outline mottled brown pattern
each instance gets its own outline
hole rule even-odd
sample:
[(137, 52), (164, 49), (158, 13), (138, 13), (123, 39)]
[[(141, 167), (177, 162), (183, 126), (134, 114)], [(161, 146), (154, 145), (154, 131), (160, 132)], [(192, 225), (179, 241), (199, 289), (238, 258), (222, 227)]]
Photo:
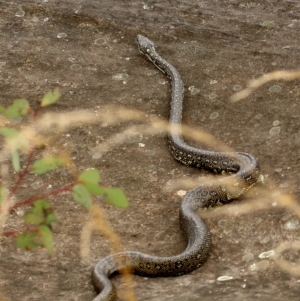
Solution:
[[(179, 216), (182, 229), (188, 240), (188, 244), (184, 252), (178, 255), (170, 257), (162, 257), (152, 256), (138, 252), (127, 252), (111, 255), (99, 261), (94, 268), (92, 279), (96, 290), (100, 293), (93, 301), (111, 301), (116, 299), (115, 289), (109, 278), (113, 274), (123, 269), (130, 269), (133, 273), (144, 276), (179, 276), (190, 272), (200, 267), (207, 257), (210, 249), (210, 234), (204, 222), (197, 214), (197, 209), (227, 203), (237, 198), (259, 180), (260, 172), (257, 160), (250, 154), (238, 152), (226, 153), (207, 151), (189, 146), (184, 141), (181, 135), (176, 133), (170, 133), (168, 137), (170, 150), (175, 159), (186, 165), (193, 166), (202, 169), (207, 169), (215, 173), (231, 173), (231, 175), (212, 184), (203, 184), (188, 193), (183, 200), (180, 209)], [(148, 39), (140, 35), (137, 38), (140, 51), (160, 70), (170, 78), (172, 86), (172, 95), (170, 115), (170, 125), (181, 125), (183, 94), (183, 84), (180, 75), (175, 68), (156, 53), (153, 43)]]

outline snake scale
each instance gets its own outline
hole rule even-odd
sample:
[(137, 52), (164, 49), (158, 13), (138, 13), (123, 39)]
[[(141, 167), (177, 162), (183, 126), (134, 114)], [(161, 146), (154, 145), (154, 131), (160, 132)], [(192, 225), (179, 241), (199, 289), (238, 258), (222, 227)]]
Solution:
[[(239, 152), (216, 152), (199, 149), (186, 144), (179, 132), (168, 134), (169, 147), (174, 158), (184, 164), (211, 171), (215, 173), (226, 173), (228, 177), (223, 177), (215, 182), (201, 185), (187, 193), (182, 202), (179, 212), (179, 218), (182, 230), (187, 238), (187, 248), (179, 255), (168, 257), (160, 257), (132, 251), (114, 254), (101, 260), (95, 265), (92, 276), (92, 281), (95, 288), (100, 294), (92, 301), (111, 301), (116, 299), (116, 291), (109, 278), (114, 274), (128, 268), (132, 273), (144, 276), (177, 276), (189, 273), (201, 266), (208, 256), (211, 242), (210, 233), (204, 222), (197, 214), (198, 209), (226, 203), (237, 198), (257, 182), (260, 178), (260, 171), (258, 163), (255, 157), (247, 153)], [(171, 125), (181, 125), (183, 100), (183, 83), (177, 70), (156, 52), (153, 42), (141, 35), (137, 35), (137, 40), (140, 52), (146, 56), (152, 63), (170, 79), (172, 87), (171, 105), (169, 121)], [(228, 179), (231, 181), (223, 181), (222, 178)]]

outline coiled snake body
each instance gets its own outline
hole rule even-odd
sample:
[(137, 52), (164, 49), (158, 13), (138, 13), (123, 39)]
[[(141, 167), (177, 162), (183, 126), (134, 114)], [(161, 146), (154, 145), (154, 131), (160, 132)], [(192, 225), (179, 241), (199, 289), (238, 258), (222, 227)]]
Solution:
[[(184, 164), (210, 170), (215, 173), (230, 173), (225, 179), (231, 181), (224, 181), (220, 180), (214, 183), (201, 185), (187, 193), (181, 204), (179, 215), (181, 227), (187, 238), (187, 247), (181, 254), (169, 257), (159, 257), (133, 251), (114, 254), (99, 261), (94, 268), (92, 278), (95, 289), (100, 293), (93, 301), (111, 301), (116, 299), (116, 291), (109, 278), (113, 274), (121, 270), (130, 269), (132, 273), (144, 276), (177, 276), (186, 274), (200, 267), (207, 257), (210, 249), (211, 240), (209, 231), (201, 218), (196, 214), (199, 208), (228, 203), (233, 199), (237, 198), (259, 180), (260, 174), (258, 162), (252, 155), (240, 152), (227, 152), (229, 153), (207, 151), (187, 145), (180, 134), (171, 132), (168, 136), (170, 150), (175, 159)], [(173, 66), (158, 55), (152, 42), (144, 36), (138, 35), (137, 40), (140, 51), (161, 71), (171, 80), (172, 88), (172, 94), (170, 116), (170, 123), (174, 125), (180, 125), (182, 117), (183, 83), (178, 72)]]

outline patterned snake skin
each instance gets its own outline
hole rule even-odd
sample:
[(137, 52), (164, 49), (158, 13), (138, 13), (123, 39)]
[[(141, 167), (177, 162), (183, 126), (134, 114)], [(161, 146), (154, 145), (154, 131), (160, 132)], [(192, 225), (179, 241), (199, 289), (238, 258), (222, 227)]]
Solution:
[[(186, 249), (178, 255), (169, 257), (160, 257), (132, 251), (114, 254), (99, 261), (94, 268), (92, 276), (93, 285), (100, 294), (92, 301), (111, 301), (116, 299), (116, 291), (109, 278), (113, 274), (128, 268), (132, 273), (148, 277), (169, 276), (177, 276), (189, 273), (201, 266), (208, 256), (211, 242), (210, 233), (202, 219), (197, 214), (197, 209), (227, 203), (237, 198), (259, 180), (260, 172), (257, 160), (250, 154), (238, 152), (227, 153), (207, 151), (189, 146), (185, 143), (180, 134), (172, 133), (168, 135), (170, 150), (175, 159), (186, 165), (190, 165), (202, 169), (207, 169), (215, 173), (226, 173), (228, 177), (223, 177), (212, 184), (202, 184), (186, 194), (181, 204), (179, 215), (181, 227), (188, 241)], [(170, 116), (170, 123), (174, 125), (180, 125), (182, 116), (183, 84), (179, 73), (173, 66), (158, 55), (152, 42), (144, 36), (138, 35), (137, 40), (140, 51), (161, 71), (168, 76), (172, 85), (172, 94)]]

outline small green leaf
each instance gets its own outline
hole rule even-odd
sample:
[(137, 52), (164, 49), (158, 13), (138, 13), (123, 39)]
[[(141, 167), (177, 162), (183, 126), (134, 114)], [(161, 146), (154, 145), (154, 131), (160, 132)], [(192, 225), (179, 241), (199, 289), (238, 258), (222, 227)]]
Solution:
[(29, 147), (29, 140), (17, 130), (13, 128), (5, 127), (0, 127), (0, 135), (3, 135), (6, 139), (6, 143), (10, 150), (11, 150), (12, 162), (15, 171), (19, 171), (20, 169), (20, 160), (18, 152), (19, 149), (28, 149)]
[(0, 134), (4, 136), (6, 138), (13, 138), (19, 135), (20, 132), (17, 130), (13, 128), (5, 127), (0, 127)]
[(124, 208), (128, 207), (128, 201), (123, 191), (119, 188), (109, 188), (111, 189), (106, 188), (105, 191), (105, 193), (107, 197), (106, 201), (111, 204), (118, 207)]
[(51, 207), (50, 203), (45, 200), (41, 199), (34, 202), (30, 210), (30, 211), (25, 214), (24, 219), (25, 223), (29, 224), (40, 225), (42, 224), (49, 225), (53, 222), (59, 222), (59, 221), (56, 216), (53, 212), (53, 208)]
[(77, 184), (72, 187), (73, 195), (73, 197), (77, 203), (81, 204), (84, 208), (89, 209), (91, 209), (90, 208), (92, 204), (92, 200), (90, 195), (88, 191), (85, 186), (81, 184)]
[(0, 135), (2, 135), (6, 138), (6, 142), (7, 144), (11, 150), (24, 149), (28, 149), (30, 146), (29, 140), (19, 131), (13, 128), (5, 127), (0, 127)]
[(41, 244), (37, 242), (36, 243), (37, 233), (35, 232), (25, 232), (27, 233), (22, 233), (18, 235), (16, 239), (17, 245), (20, 248), (26, 250), (31, 250), (40, 246), (41, 246)]
[(18, 172), (20, 169), (20, 160), (18, 151), (15, 149), (13, 149), (11, 153), (12, 159), (12, 164), (15, 171)]
[(52, 254), (53, 252), (54, 246), (53, 237), (52, 233), (50, 229), (47, 225), (40, 225), (38, 228), (40, 236), (41, 236), (42, 245), (45, 247), (49, 254)]
[(60, 166), (68, 164), (70, 161), (71, 160), (67, 157), (48, 157), (41, 159), (34, 162), (32, 166), (32, 169), (34, 173), (39, 174), (43, 174), (49, 171), (51, 171), (55, 169)]
[(89, 169), (80, 174), (80, 175), (78, 178), (82, 185), (84, 185), (87, 190), (92, 194), (101, 196), (105, 192), (102, 187), (99, 186), (100, 176), (98, 171), (94, 169)]
[(51, 206), (49, 202), (43, 199), (39, 199), (37, 200), (33, 203), (33, 207), (37, 209), (38, 210), (47, 210), (51, 208)]
[(34, 202), (30, 210), (24, 215), (24, 219), (25, 223), (29, 224), (33, 224), (38, 225), (44, 223), (46, 217), (46, 213), (49, 208), (50, 208), (50, 204), (46, 201), (41, 199)]
[(45, 220), (44, 214), (41, 213), (43, 212), (27, 212), (24, 216), (24, 221), (29, 224), (33, 224), (38, 225), (42, 224)]
[(54, 213), (51, 213), (47, 214), (45, 222), (46, 225), (50, 225), (52, 223), (59, 223), (59, 219), (57, 217)]
[(47, 92), (43, 98), (41, 102), (41, 107), (49, 106), (50, 105), (54, 103), (59, 99), (61, 95), (58, 88), (55, 88), (53, 92), (51, 91)]
[(17, 99), (15, 100), (14, 101), (12, 105), (11, 105), (3, 112), (6, 117), (10, 119), (11, 119), (26, 115), (29, 112), (30, 108), (28, 101), (25, 99)]
[(89, 192), (90, 193), (94, 195), (103, 196), (101, 195), (105, 194), (105, 189), (97, 184), (95, 184), (87, 182), (83, 182), (82, 185), (86, 186), (85, 187)]
[(79, 178), (80, 182), (87, 182), (95, 184), (98, 184), (100, 180), (100, 176), (98, 171), (94, 169), (89, 169), (80, 174), (78, 180)]

